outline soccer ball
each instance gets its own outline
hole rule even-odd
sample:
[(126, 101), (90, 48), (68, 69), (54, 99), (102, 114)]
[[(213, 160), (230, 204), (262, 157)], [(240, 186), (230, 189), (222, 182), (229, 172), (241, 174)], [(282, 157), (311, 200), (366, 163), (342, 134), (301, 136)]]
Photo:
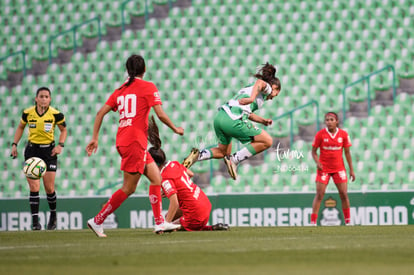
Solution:
[(40, 158), (36, 157), (32, 157), (26, 160), (23, 168), (23, 172), (27, 178), (34, 179), (39, 179), (43, 177), (47, 170), (47, 168), (46, 163)]

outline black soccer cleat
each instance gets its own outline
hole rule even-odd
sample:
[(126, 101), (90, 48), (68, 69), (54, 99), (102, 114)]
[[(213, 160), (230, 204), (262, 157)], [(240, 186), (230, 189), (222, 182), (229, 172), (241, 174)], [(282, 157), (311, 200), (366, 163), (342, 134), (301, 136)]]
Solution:
[(55, 230), (57, 228), (57, 224), (56, 217), (53, 218), (51, 217), (47, 226), (47, 230)]
[(227, 224), (220, 223), (213, 225), (212, 228), (213, 231), (229, 231), (230, 229), (229, 225)]
[(32, 230), (35, 231), (43, 230), (42, 229), (42, 228), (41, 224), (37, 223), (38, 224), (33, 224), (32, 226)]

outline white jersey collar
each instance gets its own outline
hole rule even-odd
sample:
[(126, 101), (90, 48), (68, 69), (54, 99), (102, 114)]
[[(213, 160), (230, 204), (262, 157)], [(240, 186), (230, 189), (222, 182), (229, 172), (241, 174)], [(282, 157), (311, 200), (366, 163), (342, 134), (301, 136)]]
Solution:
[(163, 167), (160, 172), (160, 175), (162, 173), (164, 169), (168, 166), (171, 161), (167, 161), (167, 162)]
[(325, 128), (326, 131), (331, 137), (333, 140), (335, 138), (339, 131), (339, 130), (337, 127), (335, 133), (333, 134), (327, 129), (329, 128)]

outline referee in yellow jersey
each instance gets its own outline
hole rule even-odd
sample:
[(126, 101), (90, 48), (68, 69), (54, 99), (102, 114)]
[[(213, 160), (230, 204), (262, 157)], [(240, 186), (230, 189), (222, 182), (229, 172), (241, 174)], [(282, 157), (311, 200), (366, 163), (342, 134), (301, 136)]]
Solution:
[[(56, 109), (50, 106), (51, 100), (51, 90), (46, 87), (42, 87), (37, 90), (35, 100), (36, 105), (24, 110), (19, 124), (15, 133), (14, 140), (12, 144), (11, 156), (14, 158), (18, 156), (17, 147), (27, 124), (29, 129), (28, 141), (24, 153), (25, 160), (31, 157), (38, 157), (44, 160), (47, 165), (47, 171), (43, 177), (43, 181), (50, 210), (50, 214), (47, 229), (52, 230), (56, 229), (56, 206), (55, 179), (57, 167), (57, 157), (62, 151), (67, 135), (65, 119), (64, 115)], [(42, 226), (39, 222), (38, 211), (39, 213), (39, 201), (40, 179), (31, 179), (27, 178), (30, 190), (30, 195), (29, 199), (32, 217), (32, 230), (41, 230)], [(55, 147), (54, 134), (55, 125), (59, 126), (60, 134), (58, 143)]]

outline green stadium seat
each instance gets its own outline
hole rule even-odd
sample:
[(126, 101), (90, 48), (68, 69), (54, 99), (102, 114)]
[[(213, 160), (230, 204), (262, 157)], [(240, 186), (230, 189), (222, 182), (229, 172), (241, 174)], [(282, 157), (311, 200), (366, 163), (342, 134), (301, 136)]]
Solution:
[(227, 192), (227, 182), (226, 178), (220, 175), (218, 176), (213, 177), (211, 183), (212, 191), (218, 193), (223, 193)]
[(283, 175), (284, 174), (274, 174), (271, 179), (271, 180), (267, 182), (267, 187), (270, 193), (271, 192), (282, 192), (284, 191), (285, 181)]
[[(74, 92), (81, 94), (91, 91), (92, 83), (99, 82), (97, 90), (109, 93), (114, 87), (114, 81), (122, 81), (123, 77), (114, 70), (122, 71), (127, 48), (140, 48), (147, 59), (147, 66), (151, 68), (146, 76), (148, 80), (167, 79), (165, 83), (158, 85), (161, 91), (177, 91), (177, 98), (163, 97), (164, 107), (171, 101), (186, 97), (196, 111), (191, 113), (191, 117), (197, 117), (203, 127), (196, 128), (204, 133), (210, 130), (216, 107), (226, 101), (238, 86), (248, 78), (256, 66), (278, 54), (280, 62), (279, 75), (287, 92), (283, 92), (273, 105), (273, 111), (267, 107), (260, 114), (274, 117), (302, 104), (302, 99), (317, 99), (320, 103), (322, 113), (328, 110), (342, 111), (342, 101), (338, 99), (337, 92), (346, 82), (371, 72), (386, 64), (395, 65), (399, 77), (412, 77), (413, 65), (409, 62), (414, 39), (408, 29), (412, 21), (408, 14), (414, 14), (405, 0), (397, 5), (391, 1), (376, 1), (364, 3), (340, 1), (333, 1), (330, 5), (320, 1), (312, 5), (305, 1), (297, 1), (286, 3), (249, 2), (245, 0), (241, 3), (213, 1), (207, 5), (202, 1), (193, 1), (190, 9), (181, 11), (178, 7), (171, 9), (166, 20), (151, 19), (136, 35), (131, 31), (124, 33), (120, 42), (115, 42), (114, 49), (105, 41), (98, 43), (96, 52), (87, 55), (87, 65), (81, 53), (73, 57), (70, 64), (63, 65), (61, 74), (56, 66), (49, 67), (47, 74), (51, 77), (39, 78), (41, 82), (53, 86), (55, 100), (70, 110), (72, 98), (63, 96)], [(87, 18), (119, 11), (120, 3), (105, 1), (97, 3), (85, 2), (40, 4), (35, 2), (32, 14), (27, 14), (28, 9), (24, 4), (13, 17), (11, 12), (3, 13), (12, 24), (5, 26), (3, 33), (19, 43), (33, 45), (29, 48), (28, 59), (48, 60), (47, 42), (50, 33), (60, 28), (67, 28)], [(383, 158), (385, 170), (391, 167), (385, 163), (402, 159), (411, 161), (407, 148), (412, 145), (408, 139), (412, 134), (410, 118), (397, 117), (397, 113), (412, 113), (412, 101), (401, 100), (395, 107), (372, 110), (371, 115), (379, 119), (363, 119), (361, 135), (359, 131), (359, 120), (347, 119), (345, 125), (353, 139), (355, 149), (362, 151), (354, 157), (360, 157), (359, 162), (369, 163), (372, 159), (364, 160), (366, 150), (372, 151), (374, 158)], [(289, 123), (283, 120), (266, 129), (273, 137), (289, 136)], [(138, 2), (132, 1), (127, 5), (127, 23), (130, 16), (144, 16), (144, 8)], [(196, 127), (187, 120), (189, 112), (175, 105), (174, 122), (187, 121), (186, 130)], [(80, 97), (73, 101), (85, 110), (89, 104), (93, 113), (104, 101), (107, 96), (102, 96), (102, 100), (86, 98), (85, 103), (79, 103)], [(38, 83), (30, 82), (16, 92), (30, 96), (25, 99), (19, 98), (18, 104), (29, 99)], [(383, 157), (379, 151), (373, 151), (372, 144), (364, 141), (368, 136), (382, 149), (387, 145)], [(171, 156), (179, 156), (182, 147), (166, 145)], [(278, 43), (274, 42), (272, 37), (262, 35), (264, 29), (278, 34)], [(161, 136), (168, 137), (166, 143), (172, 142), (170, 129), (162, 127)], [(384, 79), (373, 85), (378, 89), (385, 88), (377, 85), (387, 85), (388, 75), (384, 74)], [(308, 114), (301, 112), (295, 120), (294, 133), (298, 133), (297, 122)], [(194, 142), (194, 137), (184, 137), (185, 149)], [(103, 32), (113, 16), (103, 17)], [(4, 65), (0, 64), (0, 77), (7, 78)], [(221, 35), (231, 37), (234, 46), (229, 46)], [(358, 100), (366, 100), (366, 92), (361, 88)], [(72, 15), (65, 24), (59, 24), (67, 13)], [(197, 103), (197, 97), (206, 102), (203, 110)], [(79, 123), (78, 117), (71, 118), (68, 114), (68, 122)], [(31, 25), (23, 28), (17, 24), (22, 20)], [(0, 51), (7, 52), (13, 47), (3, 46)], [(82, 152), (84, 148), (79, 145), (73, 153)], [(164, 0), (150, 3), (150, 13), (154, 3), (163, 4)], [(263, 41), (267, 44), (266, 49), (255, 41)], [(96, 34), (95, 23), (88, 27)], [(184, 55), (186, 59), (184, 66), (179, 63)], [(29, 34), (23, 38), (13, 32)], [(10, 108), (7, 115), (11, 115), (16, 111)], [(53, 56), (57, 57), (57, 50), (54, 46)], [(378, 17), (386, 17), (385, 21), (378, 21)], [(85, 139), (81, 136), (78, 141), (83, 144)], [(218, 167), (218, 162), (213, 160), (213, 167)], [(274, 154), (269, 154), (266, 159), (274, 158)], [(401, 169), (405, 171), (410, 168), (402, 165)], [(284, 184), (289, 185), (287, 178), (283, 178)], [(280, 10), (277, 15), (272, 14), (273, 10)], [(247, 33), (242, 40), (240, 32)], [(239, 71), (233, 72), (232, 67), (237, 67)], [(190, 108), (187, 101), (183, 108)], [(165, 68), (173, 68), (169, 74)], [(83, 84), (74, 86), (75, 81)], [(263, 173), (264, 178), (268, 177), (268, 173)], [(190, 96), (189, 91), (197, 91)], [(7, 5), (2, 11), (9, 10)], [(116, 25), (121, 17), (117, 16)], [(215, 71), (212, 67), (222, 68)], [(400, 120), (406, 125), (399, 125)], [(383, 140), (391, 141), (388, 145)], [(121, 60), (115, 64), (114, 59)], [(289, 74), (291, 69), (295, 74)]]
[(228, 182), (230, 189), (232, 193), (244, 193), (246, 189), (246, 186), (248, 186), (252, 180), (250, 179), (253, 177), (247, 175), (242, 178), (239, 177), (237, 180), (232, 180), (231, 178)]

